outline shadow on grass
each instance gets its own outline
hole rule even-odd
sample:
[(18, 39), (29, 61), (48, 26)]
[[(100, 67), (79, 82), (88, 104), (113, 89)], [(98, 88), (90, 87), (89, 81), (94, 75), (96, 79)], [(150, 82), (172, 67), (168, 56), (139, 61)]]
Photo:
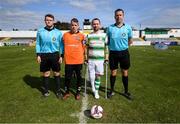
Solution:
[(85, 110), (84, 113), (85, 116), (89, 118), (94, 119), (91, 115), (91, 110)]
[(36, 88), (37, 89), (42, 93), (43, 93), (42, 84), (42, 79), (40, 77), (36, 77), (29, 75), (25, 75), (23, 78), (24, 82), (32, 88)]
[[(106, 92), (106, 87), (100, 86), (99, 90), (103, 92)], [(107, 88), (107, 93), (110, 93), (110, 88)], [(119, 93), (117, 94), (121, 93), (119, 92), (115, 90), (114, 89), (114, 93)]]
[[(126, 95), (125, 95), (123, 91), (122, 92), (114, 91), (116, 90), (112, 91), (116, 94), (118, 94), (124, 97), (129, 100), (133, 100), (134, 98), (135, 97), (131, 95), (130, 97)], [(99, 90), (103, 92), (106, 92), (106, 87), (102, 87), (102, 85)], [(109, 92), (110, 94), (110, 90), (111, 89), (107, 88), (107, 99), (108, 97)]]
[[(25, 75), (23, 78), (24, 82), (32, 88), (34, 88), (38, 90), (40, 92), (41, 92), (42, 95), (44, 91), (43, 88), (43, 84), (42, 77), (38, 77), (29, 75)], [(56, 88), (54, 78), (50, 78), (49, 81), (49, 91), (51, 91), (55, 93), (56, 93)], [(61, 91), (62, 89), (63, 87), (64, 89), (64, 78), (61, 78)]]
[[(43, 82), (42, 77), (27, 75), (26, 74), (23, 78), (24, 82), (29, 86), (32, 88), (33, 88), (37, 89), (42, 95), (44, 91), (43, 90)], [(75, 77), (72, 77), (72, 79), (70, 85), (70, 91), (74, 96), (76, 93), (76, 89), (77, 91), (76, 85), (77, 87), (76, 82), (76, 81)], [(51, 91), (55, 93), (56, 93), (56, 87), (55, 82), (53, 77), (49, 79), (49, 91)], [(61, 87), (61, 91), (64, 93), (65, 92), (64, 89), (64, 84), (65, 80), (63, 76), (61, 78), (61, 84), (60, 82)], [(82, 82), (82, 90), (83, 88), (82, 93), (84, 90), (84, 82)], [(83, 78), (82, 80), (84, 80)]]

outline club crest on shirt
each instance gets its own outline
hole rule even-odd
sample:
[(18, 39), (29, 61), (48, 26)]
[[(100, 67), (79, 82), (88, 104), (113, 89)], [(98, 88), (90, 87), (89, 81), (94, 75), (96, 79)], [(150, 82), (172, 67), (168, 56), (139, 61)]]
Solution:
[(122, 33), (122, 37), (125, 37), (126, 35), (126, 33)]
[(54, 36), (52, 39), (53, 42), (57, 40), (56, 39)]
[(74, 39), (80, 41), (80, 37), (78, 36), (74, 36)]

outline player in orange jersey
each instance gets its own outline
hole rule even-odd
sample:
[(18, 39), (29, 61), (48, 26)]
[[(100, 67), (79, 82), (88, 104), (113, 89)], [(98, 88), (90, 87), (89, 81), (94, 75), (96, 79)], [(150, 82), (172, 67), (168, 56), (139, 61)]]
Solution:
[(70, 96), (69, 91), (70, 84), (73, 72), (77, 73), (76, 74), (77, 80), (77, 89), (75, 97), (76, 100), (79, 100), (80, 98), (81, 85), (82, 79), (81, 75), (82, 65), (84, 62), (84, 51), (85, 47), (84, 42), (85, 39), (84, 34), (80, 33), (79, 30), (79, 23), (77, 19), (75, 18), (74, 17), (71, 21), (71, 30), (63, 35), (64, 50), (64, 54), (65, 70), (65, 93), (63, 97), (63, 99), (67, 99)]

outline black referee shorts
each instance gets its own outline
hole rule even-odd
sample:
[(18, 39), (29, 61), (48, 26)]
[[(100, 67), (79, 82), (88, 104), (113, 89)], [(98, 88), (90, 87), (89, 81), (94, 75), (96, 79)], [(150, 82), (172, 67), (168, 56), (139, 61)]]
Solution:
[(120, 64), (120, 68), (123, 69), (127, 70), (128, 68), (129, 70), (130, 64), (130, 55), (128, 49), (121, 51), (110, 51), (109, 58), (110, 71), (111, 70), (119, 69), (118, 68), (118, 64)]
[(53, 53), (41, 53), (40, 58), (41, 56), (40, 71), (41, 72), (51, 71), (49, 70), (52, 69), (52, 71), (57, 72), (61, 71), (60, 70), (59, 57), (59, 53), (57, 52)]

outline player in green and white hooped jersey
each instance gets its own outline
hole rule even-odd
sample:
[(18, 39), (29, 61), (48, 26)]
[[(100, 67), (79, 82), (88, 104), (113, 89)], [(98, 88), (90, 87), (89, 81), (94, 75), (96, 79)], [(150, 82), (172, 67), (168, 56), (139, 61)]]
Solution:
[(101, 26), (100, 21), (98, 18), (94, 18), (92, 21), (92, 24), (93, 32), (88, 35), (87, 36), (87, 55), (86, 53), (88, 60), (88, 66), (89, 76), (92, 88), (92, 90), (96, 99), (99, 99), (99, 95), (98, 91), (100, 86), (100, 78), (104, 73), (104, 62), (107, 62), (108, 60), (108, 55), (107, 38), (106, 33), (102, 33), (100, 30)]

